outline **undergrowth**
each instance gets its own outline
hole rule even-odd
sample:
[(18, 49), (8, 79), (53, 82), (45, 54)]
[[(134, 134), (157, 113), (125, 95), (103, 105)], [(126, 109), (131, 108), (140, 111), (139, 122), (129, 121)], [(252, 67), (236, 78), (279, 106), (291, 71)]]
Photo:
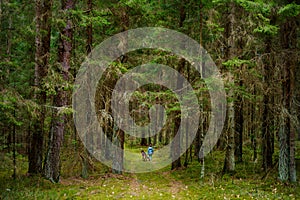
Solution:
[[(27, 158), (21, 155), (17, 155), (17, 176), (16, 181), (12, 179), (13, 168), (10, 154), (1, 154), (0, 164), (0, 199), (299, 199), (300, 195), (299, 182), (295, 184), (284, 183), (279, 181), (276, 166), (267, 174), (262, 171), (260, 161), (255, 162), (251, 161), (251, 151), (248, 149), (244, 149), (244, 161), (236, 164), (236, 173), (229, 175), (224, 175), (221, 173), (224, 159), (224, 152), (220, 151), (213, 151), (204, 159), (205, 169), (205, 174), (204, 178), (200, 179), (201, 164), (195, 159), (189, 163), (188, 167), (171, 171), (169, 166), (157, 171), (146, 173), (125, 173), (122, 175), (115, 175), (110, 172), (109, 168), (94, 160), (90, 168), (89, 177), (85, 179), (80, 177), (81, 167), (80, 160), (74, 155), (71, 160), (69, 156), (63, 157), (61, 182), (57, 184), (52, 183), (39, 176), (29, 176), (26, 174), (27, 168)], [(135, 152), (139, 152), (139, 146), (130, 150)]]

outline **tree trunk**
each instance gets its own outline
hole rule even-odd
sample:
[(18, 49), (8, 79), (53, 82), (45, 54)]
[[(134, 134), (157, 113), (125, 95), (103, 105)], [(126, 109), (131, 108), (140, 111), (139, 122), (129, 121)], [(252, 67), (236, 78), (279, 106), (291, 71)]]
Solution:
[[(57, 88), (57, 93), (54, 102), (55, 107), (57, 107), (54, 118), (50, 134), (48, 150), (46, 156), (44, 168), (44, 174), (46, 178), (54, 182), (59, 182), (60, 170), (60, 151), (64, 136), (64, 130), (65, 126), (66, 118), (65, 114), (60, 114), (58, 109), (63, 109), (68, 103), (69, 98), (68, 93), (62, 86), (61, 88)], [(61, 43), (59, 51), (59, 61), (61, 64), (61, 73), (63, 80), (67, 82), (69, 79), (69, 73), (71, 62), (72, 42), (73, 36), (73, 32), (72, 23), (71, 19), (67, 19), (65, 28), (62, 30), (60, 39)], [(62, 9), (66, 12), (70, 12), (74, 7), (74, 0), (62, 0)]]
[[(86, 51), (87, 55), (91, 53), (92, 49), (93, 33), (93, 29), (92, 22), (90, 22), (86, 30), (87, 35), (86, 44)], [(81, 156), (82, 162), (82, 171), (81, 176), (84, 178), (88, 178), (88, 164), (86, 155), (87, 156), (89, 156), (89, 153), (87, 149), (85, 147), (84, 153), (86, 156)], [(87, 107), (86, 111), (87, 115), (86, 118), (87, 124), (92, 123), (91, 120), (91, 107), (92, 102), (90, 102), (90, 94), (88, 90), (86, 97), (87, 95), (86, 103)], [(91, 149), (94, 147), (94, 143), (93, 138), (90, 134), (85, 136), (85, 144), (89, 144), (90, 149), (93, 153), (95, 149)], [(92, 11), (92, 0), (87, 0), (87, 10), (88, 8), (87, 14), (90, 18)], [(87, 85), (90, 85), (91, 75), (89, 69), (87, 72)]]
[(186, 134), (185, 141), (185, 147), (186, 151), (185, 154), (184, 167), (187, 167), (189, 162), (188, 155), (189, 157), (189, 149), (192, 147), (188, 147), (188, 138), (189, 140), (188, 136), (189, 130), (188, 121), (185, 126), (185, 136)]
[[(180, 134), (176, 139), (174, 138), (179, 132), (177, 133), (177, 130), (179, 130), (181, 121), (181, 113), (180, 111), (176, 111), (175, 114), (174, 130), (173, 135), (172, 152), (172, 161), (171, 169), (177, 169), (181, 167), (181, 161), (180, 156), (181, 148), (180, 143), (181, 145), (181, 138)], [(184, 5), (185, 2), (183, 1), (180, 6), (180, 11), (179, 28), (182, 28), (186, 17), (186, 13)], [(184, 70), (185, 65), (185, 61), (182, 57), (179, 61), (178, 70), (176, 70), (180, 73), (182, 73)], [(177, 82), (177, 89), (181, 89), (183, 88), (183, 84), (182, 80), (178, 79)]]
[[(273, 76), (272, 75), (272, 67), (270, 63), (271, 56), (267, 56), (267, 58), (264, 62), (264, 80), (265, 88), (263, 100), (263, 112), (262, 133), (262, 166), (265, 171), (272, 167), (272, 156), (273, 152), (272, 145), (272, 138), (273, 130), (271, 130), (271, 128), (273, 124), (271, 109), (272, 105), (269, 104), (273, 103), (270, 101), (272, 94), (273, 96), (271, 82)], [(271, 39), (267, 37), (266, 44), (266, 53), (270, 54), (271, 52)]]
[(147, 139), (145, 137), (145, 133), (142, 133), (142, 136), (140, 145), (143, 146), (147, 146)]
[[(237, 157), (237, 162), (241, 162), (244, 160), (242, 159), (243, 153), (243, 131), (243, 126), (244, 122), (243, 115), (243, 100), (241, 94), (237, 94), (237, 99), (235, 103), (235, 125), (235, 129), (237, 134), (235, 140), (236, 140), (235, 143), (236, 148), (235, 150), (235, 154)], [(239, 86), (241, 87), (243, 86), (243, 82), (241, 79), (239, 82)]]
[[(226, 151), (224, 164), (223, 173), (230, 173), (235, 171), (235, 158), (234, 154), (235, 150), (235, 140), (234, 142), (235, 137), (234, 116), (235, 116), (234, 109), (234, 91), (233, 90), (234, 78), (230, 71), (228, 74), (229, 91), (228, 93), (229, 101), (227, 105), (228, 107), (228, 120), (227, 122), (228, 126), (226, 138)], [(227, 59), (232, 59), (235, 55), (235, 37), (234, 33), (235, 13), (235, 6), (233, 2), (230, 2), (229, 7), (228, 23), (226, 25), (225, 31), (225, 35), (228, 41), (226, 55)]]
[[(235, 154), (234, 156), (235, 148), (235, 140), (234, 142), (235, 136), (234, 117), (235, 113), (234, 112), (234, 102), (232, 99), (231, 102), (228, 103), (228, 125), (226, 143), (226, 151), (224, 164), (223, 173), (230, 173), (235, 171)], [(230, 88), (228, 96), (232, 98), (233, 96), (233, 89), (231, 89)], [(233, 81), (233, 78), (228, 79), (232, 81)]]
[[(119, 129), (114, 125), (116, 134), (114, 134), (113, 143), (121, 149), (117, 149), (114, 153), (113, 164), (113, 173), (118, 174), (122, 174), (123, 168), (124, 151), (125, 134), (123, 130)], [(120, 18), (122, 23), (122, 31), (124, 31), (128, 30), (129, 24), (128, 6), (121, 8), (121, 14)], [(127, 47), (128, 49), (127, 35), (122, 35), (122, 38), (120, 38), (121, 42), (119, 46), (123, 52), (126, 52)], [(121, 64), (126, 63), (128, 59), (128, 55), (122, 55), (122, 59), (121, 57), (120, 60)], [(126, 88), (126, 84), (124, 87)], [(122, 97), (119, 98), (122, 99)]]
[(280, 148), (279, 155), (279, 179), (283, 181), (287, 181), (289, 176), (289, 171), (288, 166), (289, 162), (288, 144), (287, 132), (289, 131), (287, 126), (285, 125), (288, 123), (284, 116), (281, 116), (281, 122), (282, 124), (279, 131), (279, 144)]
[(296, 146), (295, 145), (296, 135), (297, 125), (296, 120), (297, 116), (296, 109), (296, 101), (295, 103), (296, 95), (296, 89), (295, 85), (297, 60), (297, 32), (295, 27), (299, 27), (300, 26), (296, 24), (298, 23), (294, 20), (291, 20), (288, 24), (289, 34), (290, 32), (289, 41), (290, 44), (289, 49), (290, 50), (289, 54), (291, 57), (286, 64), (287, 69), (288, 67), (289, 73), (289, 86), (290, 84), (289, 91), (289, 95), (288, 104), (290, 116), (289, 125), (289, 131), (290, 129), (289, 138), (289, 156), (290, 154), (289, 163), (289, 178), (290, 182), (296, 182), (297, 180), (296, 172), (295, 153)]
[(255, 97), (254, 102), (251, 103), (250, 111), (251, 115), (250, 120), (251, 118), (251, 128), (250, 133), (251, 141), (253, 149), (253, 162), (256, 162), (257, 160), (257, 137), (255, 125), (254, 117), (256, 114), (256, 108), (255, 104), (256, 100), (256, 90), (254, 85), (254, 87), (253, 96)]
[[(16, 125), (14, 122), (13, 127), (12, 135), (13, 141), (13, 174), (12, 176), (15, 181), (16, 178), (16, 172), (17, 168), (16, 161)], [(16, 117), (16, 107), (14, 104), (14, 108), (13, 115), (15, 119)]]
[[(173, 139), (171, 147), (172, 149), (171, 153), (172, 159), (172, 161), (171, 170), (178, 169), (181, 167), (180, 151), (181, 145), (180, 147), (181, 138), (178, 132), (177, 134), (178, 129), (179, 130), (181, 120), (180, 119), (180, 112), (175, 112), (175, 119), (173, 133)], [(175, 138), (176, 135), (176, 140)], [(178, 116), (179, 114), (179, 118)]]
[[(15, 122), (12, 122), (12, 131), (9, 135), (10, 140), (8, 142), (8, 152), (10, 152), (10, 145), (12, 142), (13, 164), (13, 174), (12, 176), (15, 181), (16, 177), (16, 137), (16, 126)], [(12, 26), (13, 22), (12, 15), (9, 15), (8, 20), (8, 24), (7, 43), (7, 50), (6, 48), (7, 60), (9, 62), (11, 62), (12, 38)], [(16, 116), (16, 103), (14, 103), (13, 108), (13, 117), (15, 120)], [(15, 83), (13, 83), (14, 89), (15, 91)], [(9, 3), (9, 2), (10, 1), (6, 2)], [(2, 5), (1, 3), (0, 7)], [(9, 72), (8, 73), (9, 75)]]
[(31, 138), (28, 157), (29, 163), (28, 173), (33, 174), (41, 173), (42, 171), (43, 144), (44, 130), (45, 110), (44, 106), (46, 102), (46, 93), (43, 87), (43, 78), (45, 78), (47, 74), (48, 63), (50, 50), (50, 41), (51, 27), (50, 22), (51, 14), (52, 0), (36, 0), (36, 5), (35, 9), (36, 15), (36, 31), (35, 44), (36, 48), (35, 57), (35, 75), (34, 79), (35, 91), (35, 98), (37, 103), (40, 107), (37, 114), (38, 116), (34, 123), (34, 130), (31, 136)]
[[(204, 127), (206, 122), (205, 120), (204, 111), (204, 104), (203, 102), (200, 106), (200, 113), (201, 123), (199, 128), (198, 129), (200, 132), (198, 138), (199, 138), (198, 141), (199, 143), (197, 147), (199, 147), (195, 153), (197, 153), (197, 158), (198, 162), (200, 162), (202, 166), (201, 165), (200, 177), (201, 179), (204, 178), (205, 170), (205, 162), (203, 152), (203, 150), (202, 149), (200, 153), (200, 150), (204, 140), (205, 135), (204, 131), (205, 131)], [(203, 8), (204, 6), (202, 0), (200, 0), (200, 18), (199, 37), (200, 47), (204, 46), (203, 45)], [(200, 67), (202, 77), (206, 77), (205, 74), (205, 63), (203, 60), (201, 63), (201, 69)], [(200, 96), (204, 95), (203, 94), (201, 90), (200, 92)], [(202, 57), (204, 56), (204, 52), (200, 52), (202, 53)], [(204, 85), (201, 87), (205, 87)]]
[[(171, 169), (177, 169), (181, 167), (181, 161), (180, 157), (181, 149), (181, 138), (182, 140), (180, 133), (178, 132), (180, 127), (181, 121), (181, 113), (180, 111), (176, 111), (174, 112), (175, 118), (173, 133), (172, 152), (172, 164)], [(180, 58), (178, 70), (179, 73), (183, 72), (185, 65), (185, 60)], [(180, 79), (178, 79), (176, 85), (177, 83), (177, 88), (178, 90), (183, 88), (183, 81)], [(176, 139), (175, 137), (176, 135)]]
[[(92, 49), (93, 35), (93, 26), (91, 21), (88, 26), (86, 30), (87, 34), (87, 44), (86, 49), (88, 55), (90, 53)], [(92, 0), (87, 0), (88, 12), (88, 16), (92, 17), (91, 16), (91, 15), (93, 7)]]
[[(163, 144), (163, 137), (164, 131), (162, 130), (157, 134), (159, 134), (158, 137), (158, 141), (159, 145)], [(164, 117), (163, 112), (164, 112), (162, 109), (160, 115), (159, 113), (160, 119), (158, 120), (163, 121), (164, 119)]]
[(283, 104), (282, 117), (282, 121), (280, 135), (279, 171), (279, 178), (283, 181), (297, 182), (296, 181), (295, 150), (295, 137), (296, 124), (294, 118), (296, 117), (294, 103), (293, 101), (295, 93), (295, 80), (297, 44), (296, 35), (297, 37), (297, 28), (296, 19), (292, 18), (293, 19), (288, 19), (285, 23), (281, 25), (280, 31), (280, 35), (281, 43), (284, 54), (283, 58), (285, 62), (284, 61), (283, 68), (283, 82), (282, 87), (283, 95), (282, 106)]
[(120, 149), (116, 149), (114, 153), (113, 166), (112, 172), (115, 174), (122, 174), (123, 169), (123, 165), (124, 153), (123, 154), (124, 146), (124, 137), (125, 135), (123, 130), (119, 129), (118, 129), (115, 134), (113, 140), (114, 145), (115, 145), (121, 148)]

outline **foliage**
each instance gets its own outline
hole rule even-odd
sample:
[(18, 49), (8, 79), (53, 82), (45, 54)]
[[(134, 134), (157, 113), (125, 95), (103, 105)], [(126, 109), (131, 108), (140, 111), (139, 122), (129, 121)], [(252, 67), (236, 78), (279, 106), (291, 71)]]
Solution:
[(300, 12), (300, 5), (299, 5), (294, 2), (290, 4), (288, 4), (284, 6), (279, 9), (278, 14), (283, 17), (294, 17), (299, 16)]
[(266, 24), (266, 25), (258, 27), (256, 29), (255, 28), (253, 32), (256, 33), (261, 33), (261, 34), (273, 36), (277, 34), (279, 29), (277, 26)]
[(243, 60), (238, 58), (234, 58), (232, 59), (225, 61), (227, 62), (221, 63), (225, 66), (231, 69), (235, 67), (241, 67), (242, 65), (246, 65), (250, 66), (254, 64), (254, 63), (249, 60)]

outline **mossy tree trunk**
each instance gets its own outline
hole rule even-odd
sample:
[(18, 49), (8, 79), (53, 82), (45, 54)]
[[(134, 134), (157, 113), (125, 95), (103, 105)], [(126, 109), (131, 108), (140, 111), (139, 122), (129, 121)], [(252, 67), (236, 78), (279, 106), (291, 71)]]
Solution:
[(283, 181), (287, 181), (296, 182), (295, 150), (296, 127), (295, 118), (296, 118), (295, 111), (295, 104), (294, 100), (295, 96), (295, 76), (296, 68), (297, 36), (297, 25), (296, 18), (292, 17), (291, 19), (287, 19), (280, 27), (280, 39), (283, 52), (283, 56), (284, 62), (282, 66), (283, 77), (282, 78), (283, 82), (282, 87), (283, 94), (282, 101), (282, 112), (281, 117), (282, 121), (281, 126), (281, 130), (279, 136), (280, 145), (279, 162), (279, 178)]
[(43, 146), (44, 136), (45, 105), (46, 103), (46, 92), (43, 86), (43, 79), (47, 76), (48, 68), (48, 64), (50, 53), (50, 41), (51, 27), (50, 20), (51, 16), (52, 0), (36, 0), (35, 8), (36, 16), (36, 29), (35, 46), (36, 50), (35, 55), (35, 72), (34, 77), (35, 95), (35, 99), (39, 107), (37, 118), (34, 123), (34, 131), (32, 131), (32, 135), (30, 137), (30, 144), (28, 157), (29, 163), (28, 174), (35, 174), (42, 173)]
[[(223, 169), (223, 173), (230, 173), (235, 171), (235, 154), (234, 156), (235, 150), (235, 124), (234, 117), (235, 119), (234, 104), (234, 77), (232, 73), (229, 68), (229, 71), (227, 75), (228, 83), (229, 83), (228, 98), (227, 110), (228, 116), (227, 126), (228, 124), (226, 139), (226, 151), (224, 165)], [(234, 32), (235, 18), (235, 6), (234, 2), (230, 2), (229, 5), (229, 12), (225, 29), (225, 37), (227, 40), (227, 47), (226, 56), (227, 60), (234, 58), (235, 54), (235, 36)]]
[[(48, 179), (54, 182), (59, 182), (60, 174), (60, 152), (62, 144), (64, 137), (64, 133), (66, 120), (66, 116), (64, 112), (60, 113), (64, 108), (64, 107), (68, 105), (69, 99), (69, 95), (67, 89), (62, 86), (59, 88), (57, 88), (56, 95), (54, 99), (54, 103), (56, 110), (54, 111), (54, 115), (51, 130), (49, 136), (49, 143), (44, 166), (44, 176)], [(74, 5), (75, 5), (73, 0), (62, 0), (62, 9), (65, 13), (67, 17), (66, 24), (61, 33), (60, 37), (59, 54), (58, 58), (61, 65), (59, 71), (61, 75), (63, 80), (67, 83), (69, 80), (69, 71), (71, 67), (71, 58), (73, 35), (73, 26), (72, 21), (70, 18), (71, 10), (74, 9)]]

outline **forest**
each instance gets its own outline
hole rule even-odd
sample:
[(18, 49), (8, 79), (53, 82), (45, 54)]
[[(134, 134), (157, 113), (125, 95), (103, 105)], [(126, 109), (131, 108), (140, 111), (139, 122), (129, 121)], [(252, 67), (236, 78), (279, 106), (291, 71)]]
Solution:
[(300, 1), (295, 0), (83, 0), (0, 0), (0, 199), (300, 199), (300, 78)]

